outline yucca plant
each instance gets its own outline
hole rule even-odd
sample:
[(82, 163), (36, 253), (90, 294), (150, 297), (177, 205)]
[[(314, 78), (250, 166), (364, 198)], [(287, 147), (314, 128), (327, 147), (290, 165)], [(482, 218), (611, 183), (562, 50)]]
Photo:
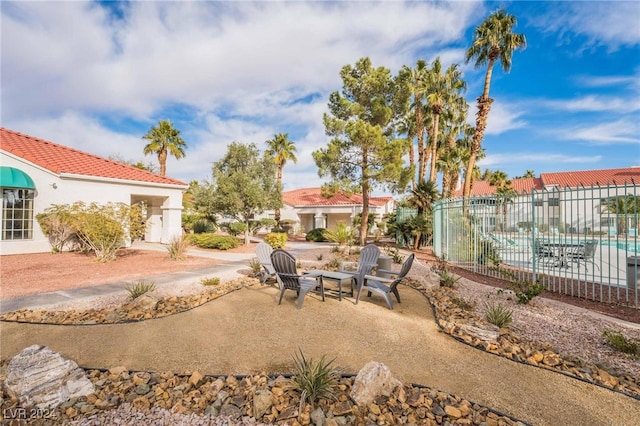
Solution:
[(501, 303), (485, 302), (484, 306), (485, 312), (485, 318), (488, 322), (501, 328), (509, 326), (512, 322), (512, 310), (507, 306)]
[(128, 283), (125, 287), (129, 293), (132, 299), (135, 299), (147, 293), (155, 290), (156, 288), (155, 282), (151, 281), (136, 281), (138, 282)]
[(172, 260), (184, 260), (186, 257), (186, 253), (191, 244), (189, 238), (183, 235), (173, 237), (171, 240), (167, 248), (169, 255)]
[(443, 287), (453, 288), (455, 285), (460, 279), (461, 278), (457, 276), (448, 272), (447, 270), (443, 270), (440, 276), (439, 284)]
[(253, 258), (249, 261), (248, 265), (250, 268), (252, 272), (252, 276), (256, 277), (260, 275), (262, 270), (262, 266), (258, 258)]
[(338, 369), (332, 366), (335, 358), (327, 361), (324, 354), (316, 363), (312, 358), (307, 359), (299, 348), (299, 354), (292, 355), (296, 372), (291, 379), (290, 388), (300, 392), (300, 410), (301, 412), (305, 401), (313, 405), (319, 398), (331, 399), (335, 399), (335, 392), (340, 374)]

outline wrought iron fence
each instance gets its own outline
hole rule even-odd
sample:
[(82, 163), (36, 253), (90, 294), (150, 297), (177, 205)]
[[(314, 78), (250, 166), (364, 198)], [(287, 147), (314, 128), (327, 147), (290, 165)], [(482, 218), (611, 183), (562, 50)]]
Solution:
[(525, 193), (450, 199), (437, 202), (433, 207), (433, 247), (436, 255), (455, 265), (484, 275), (533, 282), (540, 281), (547, 290), (597, 301), (639, 307), (640, 256), (640, 240), (638, 236), (640, 220), (640, 185), (625, 184), (613, 186), (597, 186), (570, 188), (553, 188)]

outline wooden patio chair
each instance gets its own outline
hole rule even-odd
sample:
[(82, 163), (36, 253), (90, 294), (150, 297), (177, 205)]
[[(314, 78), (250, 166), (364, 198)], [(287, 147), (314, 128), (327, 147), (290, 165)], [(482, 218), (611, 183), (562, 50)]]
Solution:
[(296, 266), (296, 259), (289, 253), (282, 249), (276, 249), (271, 252), (270, 259), (275, 271), (276, 276), (280, 289), (280, 295), (278, 304), (280, 305), (285, 291), (290, 290), (296, 291), (298, 295), (297, 309), (301, 309), (305, 295), (319, 286), (323, 302), (325, 300), (324, 287), (321, 285), (322, 281), (318, 282), (315, 278), (311, 279), (298, 274)]
[(404, 262), (401, 268), (400, 272), (391, 271), (379, 269), (377, 272), (386, 274), (397, 275), (394, 279), (368, 275), (364, 277), (364, 283), (359, 289), (356, 300), (356, 304), (359, 302), (361, 291), (365, 289), (368, 293), (367, 296), (370, 297), (374, 293), (381, 295), (385, 300), (390, 310), (393, 309), (393, 305), (391, 295), (393, 293), (400, 304), (400, 298), (397, 286), (406, 276), (410, 270), (416, 254), (411, 254)]
[(255, 251), (258, 259), (263, 269), (261, 276), (261, 284), (265, 283), (267, 279), (276, 277), (276, 273), (271, 261), (271, 257), (270, 256), (273, 250), (273, 248), (268, 244), (264, 242), (260, 242), (256, 247)]
[[(378, 259), (380, 255), (380, 249), (374, 244), (369, 244), (361, 249), (357, 265), (353, 262), (342, 262), (339, 267), (340, 272), (352, 275), (358, 290), (364, 282), (364, 276), (370, 274), (373, 268), (377, 266)], [(351, 269), (347, 269), (349, 265), (356, 266), (355, 270)]]

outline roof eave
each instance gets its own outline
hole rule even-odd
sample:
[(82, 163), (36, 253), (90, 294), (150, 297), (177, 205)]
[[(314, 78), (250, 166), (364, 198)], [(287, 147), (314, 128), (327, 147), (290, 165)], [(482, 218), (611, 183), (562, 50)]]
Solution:
[(62, 179), (95, 181), (109, 183), (117, 183), (122, 184), (165, 188), (180, 189), (182, 190), (190, 187), (186, 184), (177, 184), (142, 181), (126, 179), (112, 178), (89, 175), (76, 174), (72, 173), (61, 172), (58, 176)]

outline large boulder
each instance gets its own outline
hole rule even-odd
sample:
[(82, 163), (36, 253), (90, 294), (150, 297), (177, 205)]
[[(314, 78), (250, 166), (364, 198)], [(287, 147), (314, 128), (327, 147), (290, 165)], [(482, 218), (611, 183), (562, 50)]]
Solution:
[(35, 407), (45, 409), (54, 408), (72, 398), (89, 395), (95, 391), (94, 386), (86, 376), (84, 371), (72, 360), (66, 360), (59, 354), (44, 346), (34, 345), (24, 349), (9, 362), (6, 372), (5, 385), (16, 394), (22, 407)]
[(384, 364), (379, 362), (371, 361), (362, 368), (357, 375), (354, 381), (350, 395), (353, 401), (359, 406), (363, 406), (373, 402), (376, 397), (382, 395), (389, 396), (397, 386), (403, 385), (401, 382), (393, 377), (388, 367)]

